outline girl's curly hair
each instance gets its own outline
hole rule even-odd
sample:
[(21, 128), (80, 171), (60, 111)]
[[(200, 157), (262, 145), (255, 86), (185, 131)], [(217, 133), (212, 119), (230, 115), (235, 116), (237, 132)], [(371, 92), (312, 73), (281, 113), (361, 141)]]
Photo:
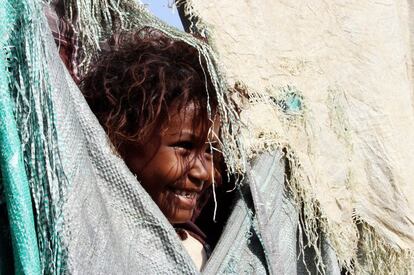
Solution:
[[(203, 131), (207, 131), (211, 124), (210, 116), (215, 114), (217, 107), (217, 99), (205, 66), (205, 61), (195, 48), (184, 42), (171, 39), (159, 31), (150, 28), (146, 28), (136, 32), (127, 32), (114, 35), (109, 42), (109, 50), (103, 52), (92, 66), (89, 72), (81, 82), (81, 88), (90, 107), (96, 116), (114, 145), (118, 149), (124, 142), (137, 142), (143, 145), (158, 131), (164, 122), (169, 120), (169, 109), (174, 105), (179, 111), (190, 103), (194, 104), (196, 113), (194, 117), (196, 118), (195, 124), (202, 125)], [(210, 114), (207, 106), (210, 106)]]

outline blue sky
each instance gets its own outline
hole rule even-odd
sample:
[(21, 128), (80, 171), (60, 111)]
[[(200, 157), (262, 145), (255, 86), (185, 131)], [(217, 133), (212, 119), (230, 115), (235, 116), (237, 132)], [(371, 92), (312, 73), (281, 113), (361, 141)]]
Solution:
[(181, 22), (177, 11), (175, 7), (175, 5), (173, 5), (174, 1), (175, 0), (141, 0), (142, 3), (146, 5), (149, 10), (159, 18), (166, 22), (167, 23), (176, 27), (180, 29), (180, 30), (184, 30)]

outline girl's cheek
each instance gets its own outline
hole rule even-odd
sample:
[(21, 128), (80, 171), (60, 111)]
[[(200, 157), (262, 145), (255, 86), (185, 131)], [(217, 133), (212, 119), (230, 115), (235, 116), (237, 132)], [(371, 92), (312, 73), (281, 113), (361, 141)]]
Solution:
[(220, 172), (218, 168), (214, 168), (214, 180), (217, 185), (220, 185), (222, 182), (222, 177)]
[(216, 167), (215, 169), (214, 162), (211, 160), (210, 160), (206, 162), (206, 166), (209, 177), (209, 180), (207, 180), (211, 183), (213, 181), (213, 177), (215, 181), (215, 173)]

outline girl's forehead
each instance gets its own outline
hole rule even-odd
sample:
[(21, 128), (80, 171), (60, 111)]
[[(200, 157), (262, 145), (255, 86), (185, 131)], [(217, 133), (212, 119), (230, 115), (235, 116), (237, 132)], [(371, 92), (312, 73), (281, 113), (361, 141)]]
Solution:
[(178, 110), (177, 108), (172, 108), (169, 115), (170, 117), (166, 123), (163, 131), (165, 135), (189, 135), (196, 139), (202, 138), (209, 139), (217, 139), (219, 134), (220, 123), (220, 119), (217, 115), (211, 118), (206, 115), (201, 115), (199, 109), (192, 103)]

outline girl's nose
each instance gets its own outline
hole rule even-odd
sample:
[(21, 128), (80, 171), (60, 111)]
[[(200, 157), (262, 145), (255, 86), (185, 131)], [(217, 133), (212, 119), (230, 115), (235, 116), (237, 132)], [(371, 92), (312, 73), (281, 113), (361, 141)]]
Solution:
[(191, 164), (189, 175), (190, 179), (194, 181), (195, 183), (200, 184), (209, 180), (211, 175), (212, 164), (211, 161), (209, 161), (203, 158), (203, 156), (198, 156), (196, 157), (195, 157)]

